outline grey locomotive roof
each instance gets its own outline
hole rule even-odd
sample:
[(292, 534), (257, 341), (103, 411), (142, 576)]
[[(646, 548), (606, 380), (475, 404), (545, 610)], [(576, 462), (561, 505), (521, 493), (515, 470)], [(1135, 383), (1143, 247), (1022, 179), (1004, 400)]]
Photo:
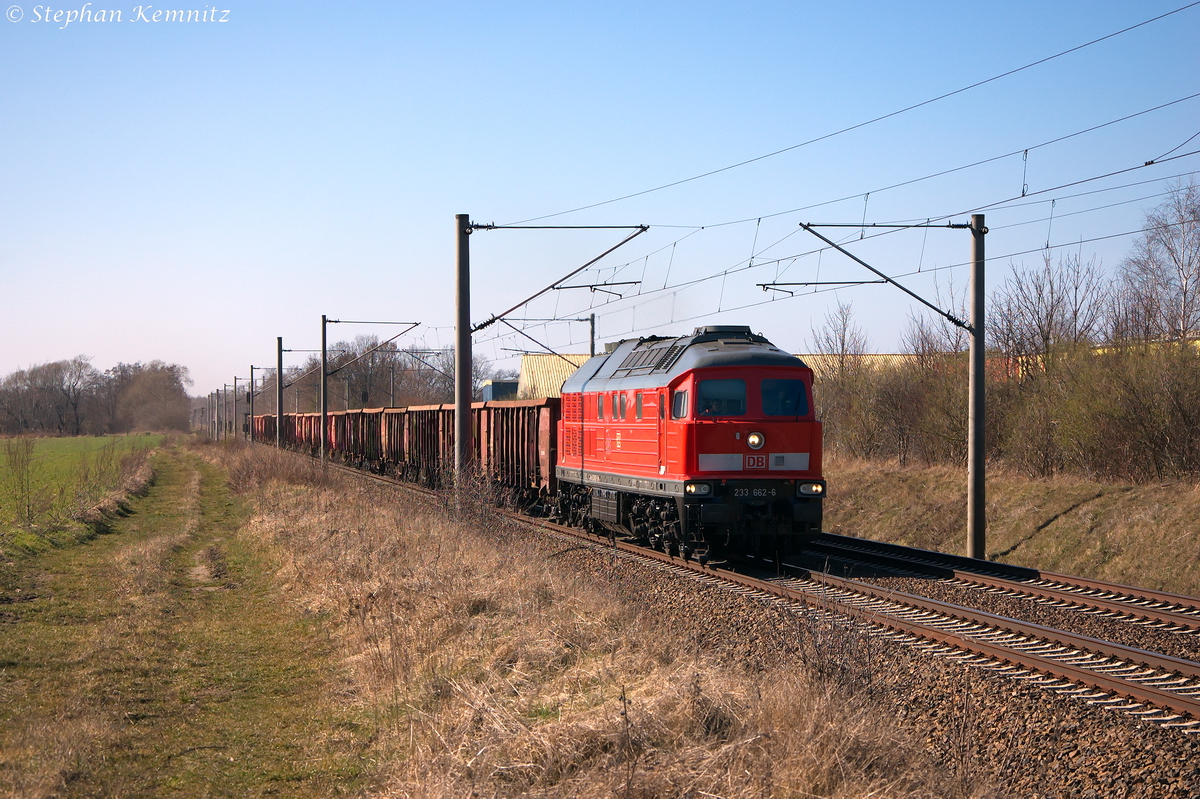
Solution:
[(667, 385), (681, 374), (694, 369), (723, 366), (771, 366), (802, 367), (806, 365), (800, 359), (776, 347), (763, 337), (752, 333), (747, 326), (709, 326), (696, 328), (692, 335), (676, 338), (654, 337), (621, 341), (607, 353), (591, 358), (563, 383), (562, 393), (650, 388)]

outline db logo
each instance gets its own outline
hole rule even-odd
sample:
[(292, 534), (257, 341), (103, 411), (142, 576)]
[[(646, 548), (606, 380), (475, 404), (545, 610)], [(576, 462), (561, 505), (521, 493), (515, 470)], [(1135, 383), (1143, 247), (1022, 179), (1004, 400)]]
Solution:
[(745, 457), (745, 469), (767, 469), (767, 456), (764, 454), (757, 454), (753, 455), (747, 454)]

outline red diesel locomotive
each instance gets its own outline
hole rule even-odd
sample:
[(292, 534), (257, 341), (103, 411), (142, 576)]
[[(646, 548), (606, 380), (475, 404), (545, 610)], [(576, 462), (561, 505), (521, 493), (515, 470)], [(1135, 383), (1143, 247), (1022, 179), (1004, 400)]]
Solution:
[[(653, 337), (619, 342), (585, 364), (562, 385), (562, 398), (472, 404), (475, 466), (500, 486), (512, 502), (532, 512), (603, 534), (631, 536), (673, 554), (704, 559), (723, 553), (747, 553), (770, 558), (799, 549), (809, 535), (820, 531), (825, 487), (821, 473), (822, 435), (812, 404), (812, 372), (803, 362), (742, 326), (711, 326), (679, 338)], [(327, 446), (331, 458), (350, 465), (433, 486), (442, 485), (454, 455), (454, 405), (352, 410), (328, 413)], [(320, 444), (320, 414), (286, 414), (280, 434), (284, 446), (315, 454)], [(275, 416), (256, 416), (252, 427), (255, 441), (275, 441)]]
[(820, 531), (825, 487), (821, 472), (822, 432), (811, 401), (813, 374), (804, 363), (743, 326), (708, 326), (680, 338), (654, 337), (620, 342), (582, 366), (562, 387), (562, 412), (558, 423), (557, 496), (554, 515), (566, 522), (616, 534), (630, 535), (685, 558), (734, 552), (773, 557), (797, 549), (808, 535)]

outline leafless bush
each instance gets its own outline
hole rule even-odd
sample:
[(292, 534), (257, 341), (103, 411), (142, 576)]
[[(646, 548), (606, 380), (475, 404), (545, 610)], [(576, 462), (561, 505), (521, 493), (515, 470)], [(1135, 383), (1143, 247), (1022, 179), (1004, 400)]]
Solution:
[[(1097, 262), (1072, 253), (1053, 263), (1048, 253), (1036, 269), (1015, 265), (1013, 274), (997, 291), (989, 315), (989, 351), (985, 378), (987, 458), (1040, 478), (1066, 472), (1109, 479), (1146, 481), (1200, 476), (1200, 319), (1200, 283), (1200, 188), (1191, 184), (1175, 186), (1168, 201), (1148, 214), (1146, 230), (1113, 286), (1104, 279)], [(830, 454), (911, 463), (958, 465), (965, 463), (968, 371), (962, 330), (944, 322), (914, 317), (905, 340), (907, 359), (860, 368), (854, 350), (861, 350), (849, 306), (840, 305), (815, 341), (840, 355), (837, 368), (819, 374), (815, 392)], [(949, 301), (962, 315), (961, 302), (951, 287)]]
[(36, 441), (33, 437), (7, 438), (4, 443), (6, 457), (5, 472), (7, 493), (11, 499), (13, 519), (17, 524), (31, 529), (49, 509), (54, 501), (47, 486), (41, 484), (38, 463), (35, 455)]

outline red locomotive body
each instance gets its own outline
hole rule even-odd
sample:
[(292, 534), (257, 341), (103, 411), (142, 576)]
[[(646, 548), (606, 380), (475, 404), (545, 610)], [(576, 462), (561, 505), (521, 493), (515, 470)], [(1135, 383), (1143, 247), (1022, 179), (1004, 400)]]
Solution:
[(821, 469), (821, 428), (811, 403), (812, 373), (803, 362), (741, 326), (699, 327), (690, 337), (626, 340), (581, 367), (563, 386), (563, 418), (559, 425), (559, 500), (556, 513), (561, 519), (645, 539), (656, 547), (704, 557), (713, 552), (736, 551), (774, 557), (799, 547), (807, 535), (820, 530), (824, 486)]

